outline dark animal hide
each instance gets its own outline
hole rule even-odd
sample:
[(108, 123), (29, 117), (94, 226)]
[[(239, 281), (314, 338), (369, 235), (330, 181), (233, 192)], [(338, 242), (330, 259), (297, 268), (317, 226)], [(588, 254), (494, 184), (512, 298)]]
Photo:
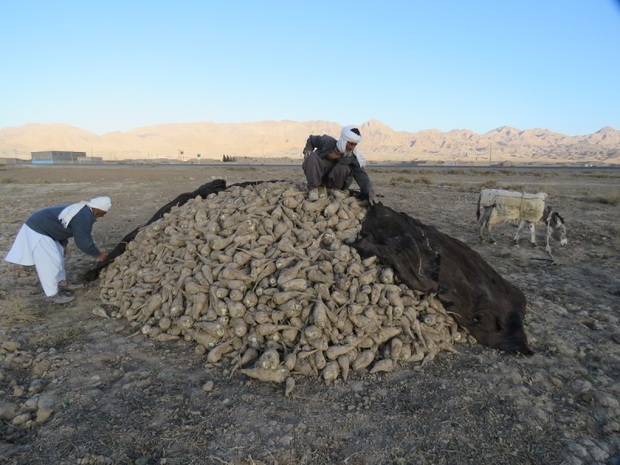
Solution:
[(435, 227), (426, 225), (417, 220), (378, 203), (370, 209), (362, 225), (361, 237), (354, 245), (363, 258), (376, 255), (383, 264), (391, 266), (401, 281), (412, 289), (435, 293), (448, 312), (452, 313), (458, 324), (468, 330), (479, 343), (511, 353), (534, 354), (528, 345), (523, 325), (523, 319), (526, 309), (526, 299), (522, 292), (502, 277), (475, 251), (462, 242), (438, 231)]

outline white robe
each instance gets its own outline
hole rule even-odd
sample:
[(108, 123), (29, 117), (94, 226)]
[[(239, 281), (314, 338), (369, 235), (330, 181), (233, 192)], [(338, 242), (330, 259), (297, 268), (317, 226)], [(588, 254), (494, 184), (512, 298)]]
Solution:
[(5, 260), (15, 264), (27, 266), (35, 266), (40, 282), (47, 297), (58, 294), (58, 282), (66, 280), (66, 274), (64, 260), (64, 250), (61, 244), (49, 237), (36, 232), (24, 224), (17, 235), (12, 247), (6, 256)]

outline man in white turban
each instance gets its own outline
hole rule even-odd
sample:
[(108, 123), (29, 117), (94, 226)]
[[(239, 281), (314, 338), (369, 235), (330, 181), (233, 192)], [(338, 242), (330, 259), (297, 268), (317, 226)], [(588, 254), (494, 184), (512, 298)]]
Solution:
[(109, 197), (97, 197), (87, 201), (83, 201), (73, 204), (49, 207), (36, 212), (29, 217), (19, 231), (12, 247), (4, 259), (9, 262), (26, 266), (35, 266), (41, 284), (46, 295), (51, 302), (63, 304), (73, 301), (74, 297), (64, 292), (82, 288), (79, 284), (71, 285), (67, 283), (64, 259), (69, 238), (73, 237), (77, 247), (85, 253), (94, 257), (100, 261), (106, 260), (107, 255), (99, 250), (92, 239), (92, 228), (97, 218), (103, 217), (112, 205)]
[(360, 188), (362, 195), (367, 197), (372, 206), (378, 201), (370, 180), (364, 168), (365, 164), (364, 158), (357, 146), (362, 139), (359, 129), (353, 126), (345, 126), (342, 130), (338, 140), (328, 135), (310, 135), (303, 150), (304, 156), (302, 167), (306, 176), (308, 188), (308, 199), (315, 202), (320, 197), (319, 188), (324, 187), (340, 190), (348, 189), (354, 179)]

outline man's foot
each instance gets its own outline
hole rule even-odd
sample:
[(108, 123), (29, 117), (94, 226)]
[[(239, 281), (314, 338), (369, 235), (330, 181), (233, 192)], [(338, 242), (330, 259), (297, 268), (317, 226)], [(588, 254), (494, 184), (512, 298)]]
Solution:
[(312, 202), (317, 201), (319, 198), (319, 193), (317, 188), (310, 190), (308, 194), (308, 200)]
[(64, 294), (59, 293), (55, 295), (48, 297), (48, 300), (53, 303), (58, 304), (65, 304), (71, 302), (76, 299), (75, 298), (75, 297)]

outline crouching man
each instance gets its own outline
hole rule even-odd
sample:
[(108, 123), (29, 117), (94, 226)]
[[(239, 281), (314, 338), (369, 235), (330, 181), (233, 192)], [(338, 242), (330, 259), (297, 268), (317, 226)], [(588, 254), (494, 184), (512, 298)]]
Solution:
[(109, 197), (98, 197), (90, 200), (68, 205), (55, 206), (46, 208), (33, 213), (26, 221), (16, 236), (13, 246), (5, 257), (6, 261), (20, 265), (29, 266), (35, 266), (40, 282), (46, 295), (51, 302), (61, 304), (73, 301), (74, 297), (64, 292), (77, 289), (82, 286), (78, 284), (71, 285), (67, 282), (64, 259), (69, 238), (73, 237), (77, 247), (85, 253), (94, 257), (100, 261), (106, 260), (107, 255), (99, 250), (92, 239), (92, 227), (97, 219), (104, 216), (111, 206), (111, 201)]
[(341, 190), (348, 189), (354, 179), (360, 188), (363, 196), (367, 197), (370, 205), (374, 205), (378, 200), (370, 180), (364, 168), (365, 164), (364, 157), (357, 147), (362, 138), (361, 134), (358, 128), (351, 126), (345, 126), (342, 130), (338, 140), (328, 135), (310, 135), (303, 150), (304, 158), (302, 168), (306, 177), (308, 188), (308, 199), (312, 201), (318, 200), (320, 187)]

